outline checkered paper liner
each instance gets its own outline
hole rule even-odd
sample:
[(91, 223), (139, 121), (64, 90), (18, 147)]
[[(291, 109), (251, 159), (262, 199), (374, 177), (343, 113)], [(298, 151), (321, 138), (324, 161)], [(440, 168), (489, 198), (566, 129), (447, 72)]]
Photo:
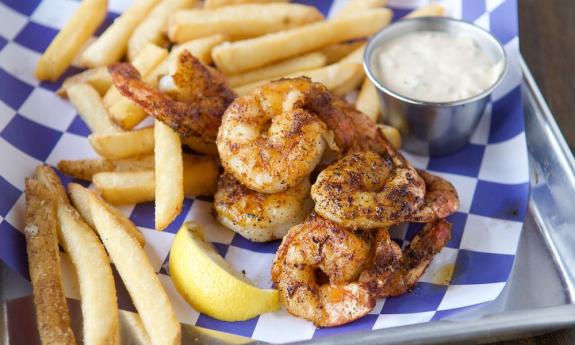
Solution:
[[(509, 59), (508, 73), (503, 83), (496, 91), (469, 145), (457, 153), (444, 157), (426, 157), (406, 155), (416, 165), (448, 179), (456, 186), (461, 198), (461, 210), (448, 218), (454, 224), (452, 239), (436, 257), (413, 291), (405, 295), (380, 301), (368, 316), (347, 325), (326, 329), (317, 329), (310, 322), (290, 316), (285, 310), (265, 314), (247, 321), (231, 323), (215, 320), (192, 309), (177, 293), (170, 279), (167, 262), (171, 243), (175, 233), (183, 222), (192, 219), (206, 226), (208, 238), (227, 261), (261, 287), (271, 287), (270, 266), (280, 241), (261, 244), (253, 243), (219, 225), (213, 218), (210, 200), (186, 199), (181, 215), (163, 232), (154, 230), (154, 204), (148, 203), (124, 207), (122, 211), (142, 230), (147, 242), (145, 249), (175, 307), (178, 317), (182, 322), (271, 342), (284, 342), (308, 339), (346, 332), (363, 331), (438, 320), (495, 299), (503, 289), (511, 271), (528, 202), (529, 177), (520, 86), (521, 74), (518, 61), (517, 12), (516, 0), (444, 0), (448, 15), (472, 22), (494, 33), (504, 45)], [(61, 159), (75, 159), (97, 157), (87, 142), (89, 131), (72, 106), (54, 94), (62, 81), (51, 83), (36, 81), (32, 75), (36, 61), (80, 3), (75, 0), (0, 0), (0, 256), (4, 262), (24, 276), (28, 276), (23, 228), (25, 208), (24, 195), (24, 177), (30, 175), (38, 164), (45, 162), (53, 166)], [(79, 299), (79, 294), (72, 273), (73, 269), (66, 256), (62, 253), (67, 295)], [(348, 0), (305, 0), (300, 2), (314, 5), (327, 15), (334, 13)], [(390, 0), (395, 20), (426, 1)], [(393, 229), (393, 238), (405, 245), (421, 227), (413, 224)], [(99, 33), (129, 5), (129, 1), (111, 0), (109, 16)], [(126, 290), (121, 288), (118, 292), (121, 309), (134, 310)], [(451, 281), (447, 284), (440, 279), (449, 266), (454, 269)], [(62, 79), (79, 71), (72, 67)], [(72, 179), (61, 175), (65, 184)]]

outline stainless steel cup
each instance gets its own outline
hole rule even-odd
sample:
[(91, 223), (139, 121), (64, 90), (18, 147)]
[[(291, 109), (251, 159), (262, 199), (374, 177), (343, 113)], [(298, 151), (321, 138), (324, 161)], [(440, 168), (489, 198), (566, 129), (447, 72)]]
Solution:
[[(438, 17), (426, 17), (401, 20), (378, 32), (369, 41), (364, 54), (364, 67), (369, 78), (379, 90), (380, 99), (383, 106), (382, 121), (398, 128), (402, 135), (404, 150), (418, 155), (443, 155), (451, 153), (461, 148), (467, 144), (476, 127), (489, 101), (491, 93), (500, 83), (507, 70), (507, 63), (505, 51), (501, 44), (493, 35), (479, 27), (469, 23), (454, 19)], [(439, 31), (469, 35), (479, 45), (494, 62), (503, 61), (504, 68), (496, 82), (489, 88), (477, 95), (466, 99), (450, 102), (427, 102), (409, 98), (396, 93), (383, 85), (378, 76), (381, 75), (377, 61), (378, 52), (383, 43), (396, 37), (409, 33), (422, 30), (429, 31)]]

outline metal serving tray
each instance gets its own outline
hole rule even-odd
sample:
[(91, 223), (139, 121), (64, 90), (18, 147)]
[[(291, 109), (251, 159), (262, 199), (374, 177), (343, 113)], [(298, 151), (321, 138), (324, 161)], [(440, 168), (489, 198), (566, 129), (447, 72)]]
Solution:
[[(524, 74), (523, 89), (527, 143), (530, 161), (531, 179), (531, 193), (528, 212), (521, 237), (513, 271), (505, 289), (495, 301), (445, 320), (360, 333), (353, 333), (316, 339), (300, 344), (345, 344), (350, 343), (373, 344), (394, 344), (483, 343), (524, 336), (530, 336), (557, 329), (575, 325), (575, 211), (575, 161), (555, 121), (525, 63), (521, 60), (521, 66)], [(2, 264), (1, 287), (0, 294), (4, 303), (0, 318), (0, 329), (2, 333), (2, 344), (39, 344), (35, 330), (34, 312), (29, 283)], [(183, 325), (183, 344), (228, 344), (249, 343), (250, 339), (230, 335), (193, 326)], [(121, 312), (123, 344), (140, 344), (142, 339), (137, 330), (137, 315), (127, 312)], [(75, 330), (81, 330), (81, 314), (78, 301), (70, 301)]]

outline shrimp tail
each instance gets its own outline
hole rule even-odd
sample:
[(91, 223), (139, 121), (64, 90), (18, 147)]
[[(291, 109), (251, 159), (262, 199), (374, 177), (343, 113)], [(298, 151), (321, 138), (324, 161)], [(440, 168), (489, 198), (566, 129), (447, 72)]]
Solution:
[(444, 219), (439, 219), (425, 225), (425, 226), (413, 239), (406, 250), (402, 253), (398, 245), (390, 239), (387, 230), (380, 230), (377, 235), (372, 252), (374, 256), (371, 261), (372, 266), (361, 274), (359, 281), (376, 298), (383, 298), (401, 295), (411, 290), (428, 266), (435, 255), (440, 252), (450, 239), (452, 224)]

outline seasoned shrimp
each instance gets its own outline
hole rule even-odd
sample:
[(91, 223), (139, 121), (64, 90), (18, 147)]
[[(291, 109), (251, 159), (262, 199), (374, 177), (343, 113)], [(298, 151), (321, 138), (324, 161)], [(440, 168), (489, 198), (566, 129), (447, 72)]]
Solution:
[[(309, 175), (319, 162), (331, 137), (335, 137), (335, 145), (342, 148), (349, 146), (353, 136), (353, 131), (349, 119), (337, 108), (333, 105), (334, 98), (323, 85), (312, 82), (306, 78), (278, 80), (267, 84), (242, 97), (237, 98), (224, 113), (217, 140), (218, 151), (224, 168), (243, 184), (253, 190), (263, 193), (276, 193), (296, 185)], [(330, 129), (336, 134), (330, 136)]]
[(426, 269), (435, 255), (446, 245), (450, 238), (452, 225), (444, 219), (439, 219), (425, 225), (425, 226), (413, 239), (406, 250), (402, 252), (399, 246), (390, 239), (388, 232), (384, 229), (378, 231), (373, 241), (371, 258), (367, 261), (370, 266), (360, 275), (359, 282), (364, 287), (376, 298), (382, 298), (401, 295), (411, 290)]
[(271, 194), (260, 193), (250, 190), (241, 184), (228, 173), (224, 173), (219, 180), (217, 192), (214, 197), (214, 202), (217, 218), (222, 224), (252, 241), (263, 242), (283, 238), (291, 227), (303, 221), (309, 214), (313, 207), (313, 203), (309, 195), (311, 185), (308, 179), (305, 179), (297, 185), (282, 192)]
[(291, 314), (310, 320), (318, 327), (330, 327), (350, 322), (363, 316), (373, 309), (375, 301), (366, 288), (356, 281), (363, 269), (370, 252), (370, 239), (368, 233), (355, 233), (313, 214), (307, 221), (291, 228), (278, 249), (272, 268), (272, 279), (280, 294), (281, 302)]
[(115, 86), (123, 96), (127, 97), (156, 118), (169, 126), (182, 136), (185, 142), (198, 142), (205, 145), (215, 142), (222, 115), (225, 110), (235, 97), (235, 93), (227, 86), (224, 78), (219, 72), (204, 65), (185, 49), (178, 57), (176, 72), (172, 77), (175, 89), (168, 92), (163, 92), (148, 85), (141, 80), (138, 71), (131, 65), (127, 63), (119, 63), (111, 65), (108, 68)]
[(456, 212), (459, 208), (459, 198), (456, 190), (452, 184), (446, 180), (438, 176), (429, 173), (422, 170), (418, 170), (418, 174), (422, 177), (426, 185), (426, 192), (422, 206), (414, 212), (410, 213), (404, 220), (406, 222), (415, 222), (426, 223), (440, 218), (444, 218)]
[(421, 206), (424, 200), (425, 192), (425, 185), (415, 169), (394, 167), (393, 160), (386, 155), (382, 156), (372, 151), (352, 153), (337, 161), (319, 174), (316, 181), (312, 187), (311, 195), (316, 204), (315, 211), (322, 216), (343, 226), (353, 228), (370, 229), (389, 226), (400, 223)]

